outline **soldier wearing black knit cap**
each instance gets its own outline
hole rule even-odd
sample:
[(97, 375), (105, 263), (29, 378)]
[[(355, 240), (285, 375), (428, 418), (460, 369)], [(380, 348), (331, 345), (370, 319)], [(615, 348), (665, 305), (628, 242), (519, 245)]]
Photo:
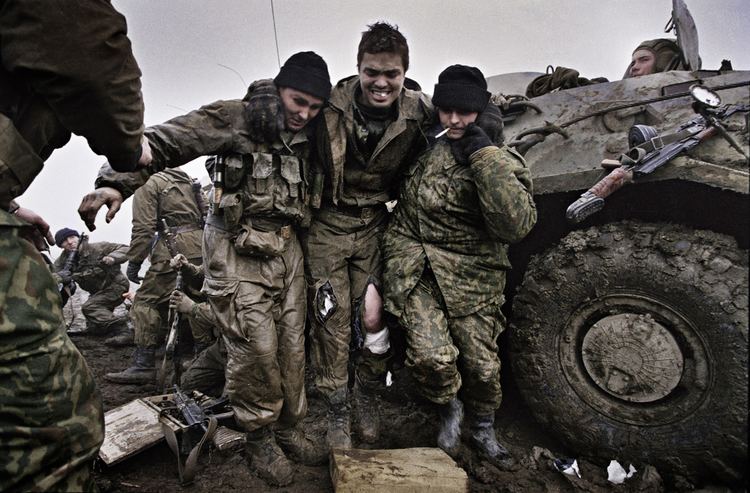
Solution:
[[(312, 443), (298, 426), (306, 414), (304, 333), (306, 310), (306, 287), (298, 229), (307, 227), (310, 220), (311, 147), (308, 135), (332, 89), (325, 60), (313, 52), (300, 52), (291, 56), (281, 68), (275, 80), (273, 100), (280, 101), (283, 130), (275, 137), (252, 134), (250, 100), (264, 95), (251, 90), (245, 99), (218, 101), (162, 124), (147, 128), (145, 132), (153, 156), (152, 171), (184, 164), (202, 155), (220, 155), (225, 161), (220, 198), (215, 189), (203, 234), (204, 292), (218, 321), (227, 360), (225, 389), (234, 410), (236, 422), (247, 432), (247, 456), (250, 468), (271, 485), (282, 486), (293, 481), (293, 469), (286, 456), (303, 463), (318, 463), (326, 459), (325, 451)], [(96, 185), (116, 188), (113, 193), (129, 194), (135, 186), (141, 185), (144, 177), (124, 176), (104, 169)], [(153, 369), (155, 347), (149, 347), (136, 354), (134, 360), (139, 369)]]
[(514, 461), (495, 436), (494, 416), (502, 400), (497, 340), (505, 325), (501, 310), (506, 272), (510, 267), (507, 245), (521, 240), (536, 223), (536, 211), (532, 195), (530, 173), (520, 155), (498, 142), (496, 119), (481, 117), (493, 108), (485, 79), (479, 68), (453, 64), (440, 74), (432, 100), (437, 109), (438, 121), (428, 133), (433, 143), (409, 166), (400, 190), (399, 200), (383, 239), (385, 309), (398, 318), (406, 333), (406, 364), (411, 369), (420, 393), (437, 406), (441, 419), (437, 440), (437, 445), (455, 457), (459, 449), (464, 405), (466, 409), (470, 443), (477, 452), (499, 468), (512, 468)]

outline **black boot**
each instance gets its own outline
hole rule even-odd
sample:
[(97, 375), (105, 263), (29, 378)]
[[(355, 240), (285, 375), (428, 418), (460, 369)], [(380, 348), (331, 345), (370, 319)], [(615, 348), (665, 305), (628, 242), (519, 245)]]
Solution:
[(354, 417), (352, 421), (355, 427), (355, 431), (357, 435), (363, 442), (372, 443), (376, 442), (379, 437), (380, 420), (379, 417), (379, 399), (374, 388), (379, 382), (364, 384), (357, 377), (353, 389), (352, 404)]
[(497, 441), (494, 428), (494, 413), (485, 415), (471, 415), (470, 420), (471, 437), (471, 442), (481, 456), (496, 467), (502, 470), (513, 470), (516, 463), (508, 450)]
[(246, 450), (250, 469), (271, 486), (285, 486), (289, 484), (293, 481), (294, 472), (292, 467), (285, 455), (276, 442), (274, 435), (267, 426), (247, 433)]
[(155, 363), (155, 348), (151, 347), (141, 347), (137, 346), (134, 353), (132, 366), (121, 372), (109, 373), (105, 374), (105, 379), (111, 382), (121, 384), (144, 384), (155, 383), (156, 378)]
[(455, 458), (458, 452), (460, 443), (461, 425), (464, 415), (462, 402), (456, 397), (455, 397), (445, 404), (438, 407), (439, 414), (441, 421), (437, 439), (438, 446), (452, 457)]
[(307, 437), (304, 432), (297, 427), (293, 427), (275, 431), (276, 440), (279, 445), (290, 458), (296, 462), (306, 465), (320, 465), (326, 462), (328, 454), (324, 447)]
[(329, 449), (348, 449), (352, 448), (350, 427), (351, 417), (350, 405), (347, 401), (347, 388), (337, 389), (329, 398), (328, 425), (326, 440)]

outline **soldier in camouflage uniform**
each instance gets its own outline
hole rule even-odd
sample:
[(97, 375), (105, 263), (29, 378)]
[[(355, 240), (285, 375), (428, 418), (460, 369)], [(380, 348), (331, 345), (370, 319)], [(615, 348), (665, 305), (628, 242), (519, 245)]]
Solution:
[(505, 326), (501, 310), (506, 271), (510, 266), (507, 255), (508, 244), (521, 240), (536, 223), (536, 211), (532, 196), (530, 174), (521, 156), (503, 146), (497, 147), (483, 129), (480, 112), (488, 111), (489, 92), (483, 74), (473, 66), (453, 65), (441, 73), (432, 99), (438, 111), (439, 123), (429, 133), (434, 136), (445, 127), (450, 129), (446, 137), (436, 140), (407, 170), (395, 212), (384, 237), (386, 309), (398, 317), (406, 331), (407, 361), (424, 396), (440, 406), (441, 423), (437, 444), (454, 456), (459, 443), (463, 404), (467, 407), (472, 442), (481, 454), (500, 467), (507, 467), (512, 461), (507, 450), (497, 442), (493, 428), (494, 414), (501, 402), (500, 373), (497, 339)]
[[(167, 169), (151, 176), (145, 184), (136, 190), (133, 203), (133, 224), (130, 247), (127, 253), (128, 261), (127, 273), (130, 280), (135, 283), (143, 282), (136, 292), (130, 312), (135, 332), (134, 341), (136, 345), (131, 366), (121, 372), (109, 373), (104, 376), (108, 381), (125, 384), (146, 384), (155, 382), (155, 350), (164, 340), (169, 298), (176, 285), (177, 274), (170, 266), (171, 255), (168, 249), (166, 235), (171, 232), (177, 250), (195, 264), (202, 263), (201, 249), (203, 218), (201, 200), (197, 197), (200, 187), (187, 173), (180, 169)], [(143, 279), (138, 276), (142, 263), (148, 256), (150, 265)], [(166, 221), (169, 231), (165, 233), (162, 221)]]
[[(300, 52), (289, 58), (275, 79), (274, 97), (281, 99), (285, 128), (277, 138), (253, 140), (248, 100), (219, 101), (145, 131), (153, 155), (152, 168), (181, 165), (203, 155), (215, 154), (225, 156), (226, 163), (221, 196), (215, 194), (203, 237), (204, 291), (217, 317), (227, 354), (226, 389), (238, 423), (247, 431), (247, 449), (251, 468), (271, 485), (284, 485), (293, 481), (293, 469), (279, 445), (292, 457), (307, 463), (317, 463), (325, 459), (325, 451), (314, 446), (297, 427), (307, 410), (304, 382), (304, 332), (306, 308), (303, 257), (296, 230), (309, 224), (311, 193), (307, 188), (311, 180), (310, 164), (311, 144), (308, 138), (308, 125), (321, 109), (330, 92), (330, 80), (325, 62), (314, 52)], [(118, 178), (104, 168), (97, 185), (118, 185), (123, 193), (137, 185), (138, 174)], [(88, 219), (102, 202), (87, 196), (80, 210)], [(248, 99), (269, 96), (252, 91)], [(113, 195), (119, 193), (111, 188), (101, 193)]]
[[(104, 436), (102, 406), (91, 372), (65, 332), (57, 285), (37, 249), (23, 237), (26, 230), (37, 226), (53, 245), (49, 227), (39, 216), (10, 202), (27, 189), (54, 149), (64, 146), (72, 132), (86, 137), (93, 151), (107, 156), (118, 170), (133, 170), (140, 160), (143, 117), (143, 105), (140, 90), (140, 72), (132, 55), (124, 18), (107, 2), (78, 2), (61, 4), (52, 9), (46, 2), (7, 1), (0, 2), (0, 235), (0, 427), (0, 491), (91, 491), (96, 488), (89, 471)], [(147, 164), (148, 158), (145, 154), (140, 164)]]
[(389, 333), (383, 319), (381, 288), (382, 257), (379, 243), (388, 218), (385, 203), (395, 198), (399, 172), (424, 139), (424, 132), (432, 116), (432, 106), (423, 93), (403, 88), (409, 61), (408, 45), (403, 35), (393, 26), (382, 22), (371, 25), (361, 38), (357, 59), (359, 74), (341, 81), (333, 88), (329, 105), (323, 110), (324, 121), (319, 128), (317, 141), (322, 164), (313, 184), (326, 184), (322, 191), (314, 190), (314, 194), (322, 193), (322, 207), (316, 210), (308, 233), (302, 241), (305, 254), (311, 318), (311, 344), (316, 386), (329, 402), (329, 425), (327, 440), (330, 447), (350, 449), (350, 402), (348, 390), (348, 368), (353, 324), (364, 330), (360, 363), (357, 367), (353, 393), (359, 436), (365, 442), (375, 442), (379, 432), (378, 405), (375, 392), (384, 378), (390, 353)]
[[(127, 317), (116, 317), (112, 311), (124, 302), (123, 295), (129, 288), (129, 283), (119, 266), (126, 261), (127, 245), (105, 242), (90, 243), (85, 235), (79, 250), (80, 237), (77, 231), (65, 227), (55, 234), (55, 243), (66, 252), (59, 256), (52, 266), (59, 283), (68, 284), (71, 280), (77, 283), (79, 287), (88, 292), (89, 296), (80, 309), (86, 319), (87, 331), (93, 335), (103, 335), (119, 330), (128, 332)], [(65, 270), (69, 255), (78, 251), (77, 259), (71, 272)]]

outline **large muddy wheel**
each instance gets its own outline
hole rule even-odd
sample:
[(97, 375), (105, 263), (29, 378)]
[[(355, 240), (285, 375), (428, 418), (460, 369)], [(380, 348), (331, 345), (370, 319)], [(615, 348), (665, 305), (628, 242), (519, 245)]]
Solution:
[(734, 483), (746, 482), (748, 397), (748, 252), (738, 248), (734, 238), (674, 225), (623, 222), (572, 232), (553, 248), (533, 259), (513, 305), (511, 355), (515, 378), (534, 415), (577, 454), (607, 462), (611, 459), (652, 464), (663, 472), (695, 479), (710, 476)]

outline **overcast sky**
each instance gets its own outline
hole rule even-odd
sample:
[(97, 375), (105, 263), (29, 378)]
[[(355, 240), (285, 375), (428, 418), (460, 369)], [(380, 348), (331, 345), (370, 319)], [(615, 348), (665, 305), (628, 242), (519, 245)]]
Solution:
[[(544, 72), (547, 65), (573, 67), (585, 77), (621, 78), (634, 47), (642, 40), (666, 36), (663, 31), (671, 12), (672, 0), (380, 0), (376, 2), (321, 0), (274, 0), (273, 5), (281, 62), (297, 51), (314, 50), (327, 61), (333, 82), (356, 72), (356, 51), (361, 33), (369, 23), (382, 19), (397, 25), (409, 41), (411, 66), (407, 73), (430, 94), (441, 70), (455, 62), (479, 67), (486, 76), (519, 71)], [(156, 124), (216, 100), (243, 97), (247, 84), (256, 79), (276, 76), (278, 68), (271, 0), (113, 0), (115, 7), (126, 16), (134, 52), (142, 71), (146, 126)], [(75, 136), (67, 146), (54, 152), (38, 178), (19, 202), (41, 214), (56, 230), (62, 227), (85, 228), (76, 211), (82, 196), (93, 188), (93, 180), (103, 159), (89, 150), (84, 140)], [(724, 58), (731, 59), (735, 69), (750, 70), (750, 10), (747, 0), (685, 0), (697, 25), (703, 68), (716, 69)], [(101, 212), (91, 241), (130, 242), (130, 199), (111, 225), (106, 225)], [(200, 160), (184, 168), (198, 179), (205, 174)], [(53, 257), (60, 252), (53, 247)]]

